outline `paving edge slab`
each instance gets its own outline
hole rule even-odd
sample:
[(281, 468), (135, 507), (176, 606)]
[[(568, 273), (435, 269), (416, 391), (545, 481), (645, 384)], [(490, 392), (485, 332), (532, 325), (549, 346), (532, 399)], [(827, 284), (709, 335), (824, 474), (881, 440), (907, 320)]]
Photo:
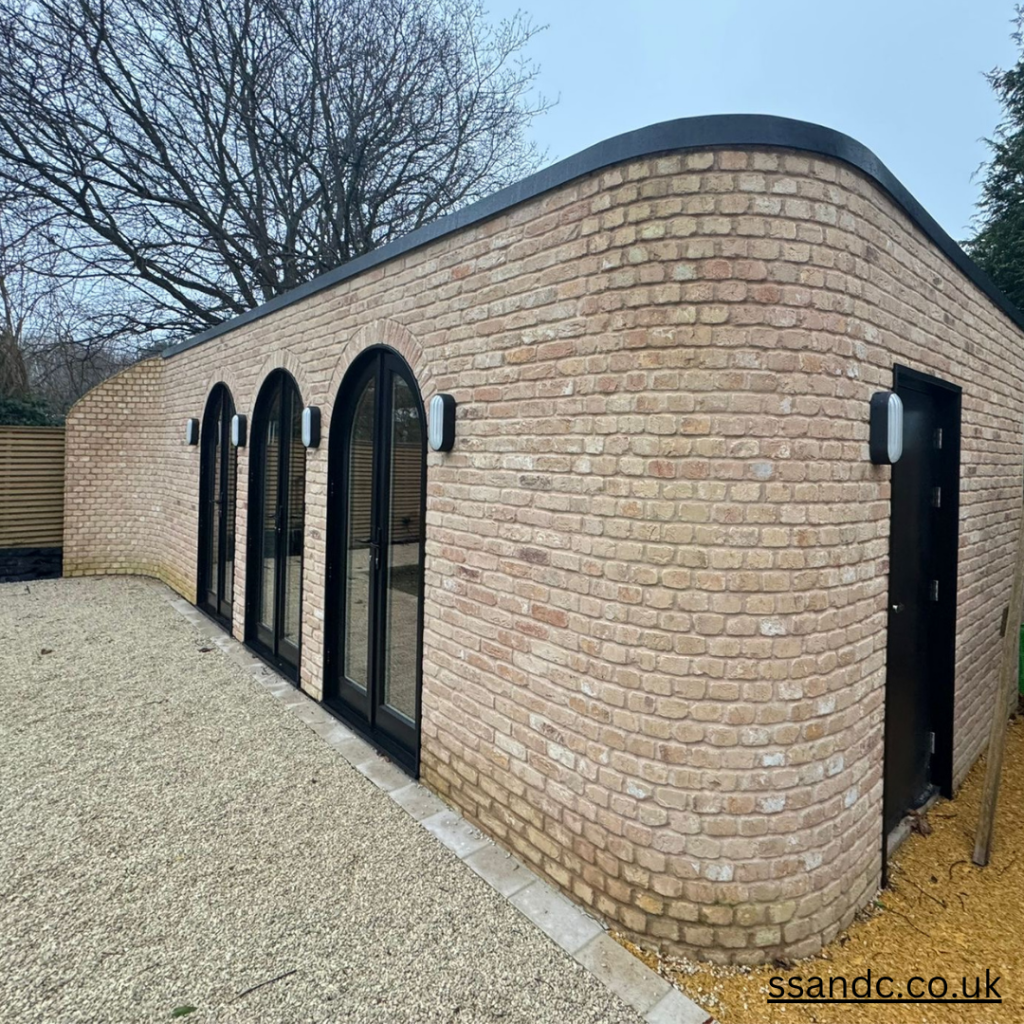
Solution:
[(312, 698), (281, 676), (216, 623), (159, 580), (146, 578), (154, 590), (211, 642), (249, 673), (253, 679), (351, 765), (450, 850), (494, 890), (615, 995), (639, 1013), (647, 1024), (716, 1024), (712, 1016), (607, 935), (605, 925), (550, 886), (513, 855), (505, 851), (423, 785), (409, 777)]

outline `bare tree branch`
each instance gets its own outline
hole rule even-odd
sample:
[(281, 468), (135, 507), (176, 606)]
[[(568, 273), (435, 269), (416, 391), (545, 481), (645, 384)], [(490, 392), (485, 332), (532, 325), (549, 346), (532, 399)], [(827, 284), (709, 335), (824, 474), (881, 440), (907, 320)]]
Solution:
[(531, 97), (537, 70), (520, 56), (537, 30), (523, 14), (489, 27), (476, 0), (0, 0), (0, 193), (13, 188), (42, 211), (60, 250), (59, 272), (122, 295), (107, 308), (93, 307), (95, 336), (150, 335), (170, 340), (217, 324), (516, 179), (536, 166), (538, 155), (524, 137), (530, 122), (547, 104)]

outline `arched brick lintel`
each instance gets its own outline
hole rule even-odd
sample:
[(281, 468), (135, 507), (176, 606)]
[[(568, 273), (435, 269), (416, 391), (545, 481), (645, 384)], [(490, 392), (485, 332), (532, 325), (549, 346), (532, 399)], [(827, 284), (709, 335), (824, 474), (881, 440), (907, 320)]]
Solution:
[(326, 394), (318, 396), (323, 404), (322, 413), (324, 429), (329, 429), (331, 415), (345, 375), (355, 360), (369, 348), (382, 345), (391, 349), (400, 355), (409, 366), (416, 380), (425, 408), (435, 390), (428, 362), (422, 345), (409, 329), (394, 320), (378, 319), (359, 328), (343, 346), (334, 369)]
[(269, 375), (276, 370), (281, 369), (289, 373), (295, 381), (303, 404), (311, 404), (314, 389), (300, 359), (293, 352), (277, 350), (270, 354), (263, 364), (251, 391), (245, 394), (244, 401), (240, 395), (235, 396), (236, 409), (247, 413), (251, 419), (255, 411), (256, 400)]

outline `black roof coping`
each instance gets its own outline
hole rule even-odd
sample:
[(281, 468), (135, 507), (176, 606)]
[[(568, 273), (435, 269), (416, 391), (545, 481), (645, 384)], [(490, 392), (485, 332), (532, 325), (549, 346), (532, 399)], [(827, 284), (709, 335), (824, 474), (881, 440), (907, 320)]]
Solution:
[(843, 161), (865, 174), (890, 196), (946, 256), (1018, 326), (1024, 330), (1024, 315), (941, 227), (871, 150), (847, 135), (816, 124), (771, 115), (731, 114), (684, 118), (659, 123), (607, 139), (539, 171), (491, 195), (405, 235), (254, 308), (162, 351), (165, 359), (202, 344), (429, 243), (497, 215), (519, 204), (595, 171), (635, 159), (680, 151), (755, 146), (803, 151)]

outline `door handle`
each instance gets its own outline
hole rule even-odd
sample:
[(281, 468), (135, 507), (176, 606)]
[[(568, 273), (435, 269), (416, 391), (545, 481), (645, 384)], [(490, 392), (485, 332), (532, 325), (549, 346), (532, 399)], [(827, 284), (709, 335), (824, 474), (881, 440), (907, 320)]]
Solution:
[(380, 556), (381, 544), (375, 540), (370, 540), (369, 545), (373, 553), (373, 565), (374, 571), (379, 570), (380, 562)]
[(901, 613), (904, 609), (905, 605), (901, 602), (891, 604), (891, 611), (895, 614)]

